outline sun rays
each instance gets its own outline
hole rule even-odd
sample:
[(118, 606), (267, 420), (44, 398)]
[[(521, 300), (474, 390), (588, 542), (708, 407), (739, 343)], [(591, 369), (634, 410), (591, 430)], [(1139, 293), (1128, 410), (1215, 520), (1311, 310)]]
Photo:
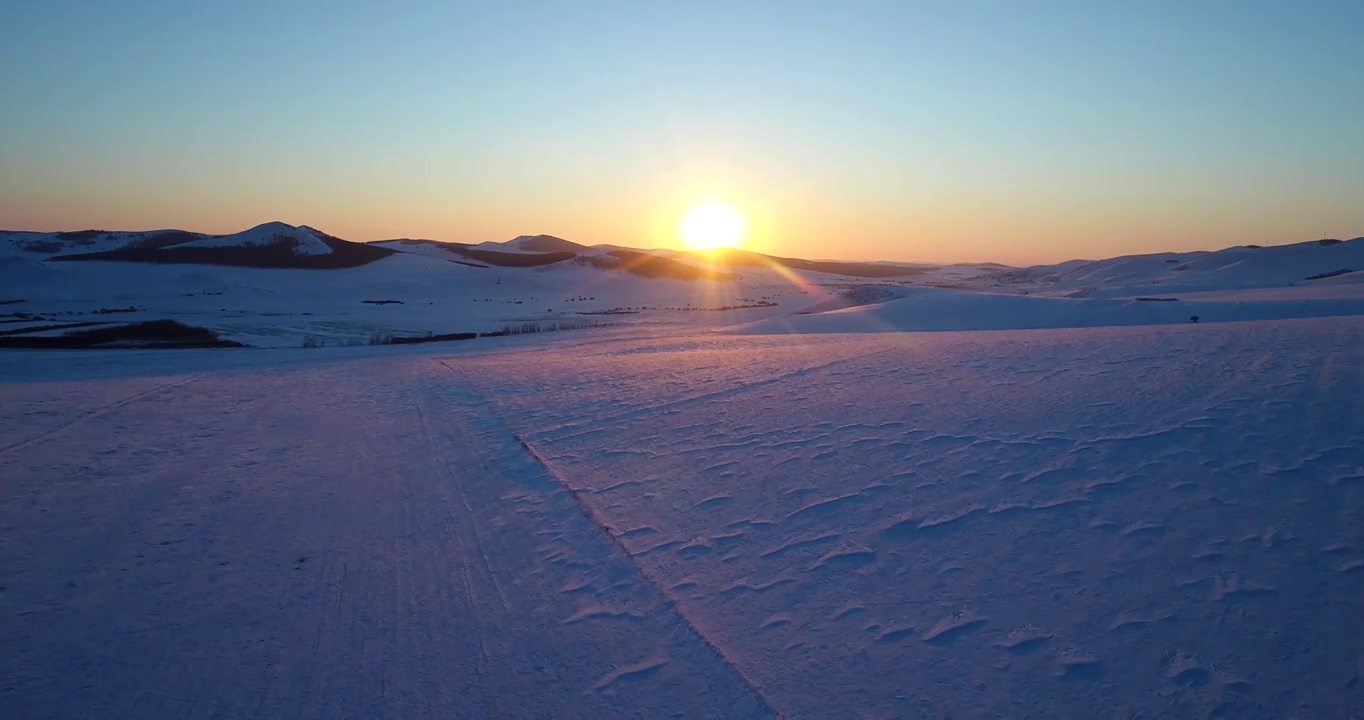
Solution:
[(690, 250), (705, 251), (741, 246), (747, 232), (747, 224), (743, 216), (731, 206), (717, 200), (705, 200), (692, 205), (681, 217), (678, 224), (678, 235)]

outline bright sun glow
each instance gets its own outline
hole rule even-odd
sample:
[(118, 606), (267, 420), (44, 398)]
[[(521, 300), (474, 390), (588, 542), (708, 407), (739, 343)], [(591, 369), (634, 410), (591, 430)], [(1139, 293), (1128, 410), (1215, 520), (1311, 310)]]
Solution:
[(693, 205), (682, 217), (679, 224), (679, 235), (689, 248), (695, 250), (710, 250), (727, 247), (737, 247), (742, 243), (746, 230), (746, 224), (742, 216), (730, 206), (717, 201), (705, 201)]

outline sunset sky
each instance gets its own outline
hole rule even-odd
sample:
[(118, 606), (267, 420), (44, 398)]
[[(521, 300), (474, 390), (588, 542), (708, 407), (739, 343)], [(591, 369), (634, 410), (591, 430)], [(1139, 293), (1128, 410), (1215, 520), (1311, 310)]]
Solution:
[(221, 2), (21, 0), (0, 7), (0, 229), (30, 230), (178, 228), (229, 233), (269, 220), (311, 225), (351, 241), (413, 236), (475, 243), (543, 232), (586, 243), (676, 247), (678, 217), (697, 200), (719, 199), (745, 216), (750, 249), (800, 257), (1021, 263), (1364, 235), (1364, 1), (1263, 0), (758, 2), (366, 2), (306, 0)]

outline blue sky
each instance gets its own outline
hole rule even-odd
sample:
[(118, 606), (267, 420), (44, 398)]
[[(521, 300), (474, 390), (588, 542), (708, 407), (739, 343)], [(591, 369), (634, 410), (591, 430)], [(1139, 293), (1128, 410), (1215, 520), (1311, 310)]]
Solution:
[(353, 240), (414, 236), (474, 242), (542, 231), (584, 242), (671, 246), (676, 217), (695, 200), (715, 196), (748, 216), (755, 249), (821, 258), (1031, 261), (1364, 235), (1364, 2), (805, 2), (269, 3), (75, 2), (52, 0), (0, 6), (0, 166), (0, 228), (41, 229), (180, 227), (224, 233), (273, 219), (312, 225)]

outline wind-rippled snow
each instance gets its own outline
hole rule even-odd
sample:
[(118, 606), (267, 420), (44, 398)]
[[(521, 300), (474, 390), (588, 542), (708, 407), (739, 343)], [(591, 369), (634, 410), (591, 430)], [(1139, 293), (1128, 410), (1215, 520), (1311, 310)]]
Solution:
[(0, 604), (14, 621), (0, 625), (0, 703), (11, 716), (782, 717), (1347, 717), (1364, 711), (1364, 523), (1363, 323), (1358, 317), (1155, 327), (928, 334), (512, 339), (449, 351), (0, 354)]

